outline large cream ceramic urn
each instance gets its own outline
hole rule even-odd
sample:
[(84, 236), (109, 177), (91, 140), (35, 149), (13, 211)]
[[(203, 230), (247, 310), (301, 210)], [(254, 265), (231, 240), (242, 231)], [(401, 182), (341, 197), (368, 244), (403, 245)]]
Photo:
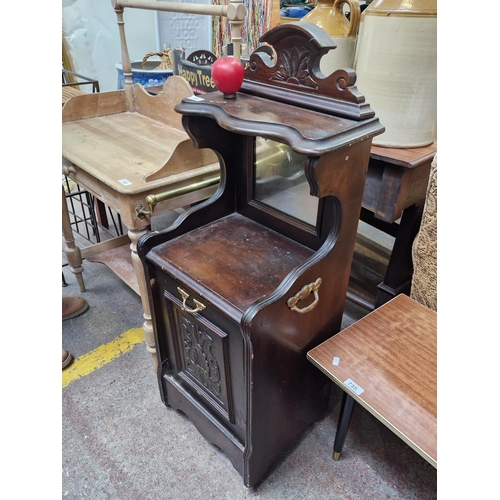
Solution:
[(387, 131), (373, 139), (373, 145), (401, 148), (410, 148), (427, 146), (436, 140), (437, 114), (437, 0), (375, 0), (363, 11), (363, 19), (358, 37), (358, 44), (354, 66), (357, 76), (356, 86), (376, 112)]
[[(330, 51), (321, 58), (320, 65), (320, 70), (326, 77), (341, 68), (354, 68), (354, 61), (357, 36), (361, 14), (359, 4), (357, 0), (318, 0), (316, 6), (307, 14), (300, 21), (313, 23), (325, 30), (332, 38), (336, 44), (336, 48)], [(344, 4), (348, 5), (350, 12), (350, 19), (348, 20), (344, 14), (343, 9)]]

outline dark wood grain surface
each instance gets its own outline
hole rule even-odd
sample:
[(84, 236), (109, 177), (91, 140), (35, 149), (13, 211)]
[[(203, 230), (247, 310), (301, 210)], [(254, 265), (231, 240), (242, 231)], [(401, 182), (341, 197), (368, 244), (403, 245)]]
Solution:
[(243, 311), (256, 301), (274, 291), (290, 271), (301, 264), (315, 252), (238, 214), (234, 214), (191, 232), (183, 236), (153, 249), (152, 253), (157, 255), (161, 259), (172, 264), (180, 271), (187, 274), (204, 286), (223, 297), (234, 306)]
[(373, 145), (371, 149), (371, 158), (374, 159), (379, 160), (408, 168), (414, 168), (419, 166), (432, 160), (437, 151), (437, 141), (428, 146), (417, 148), (391, 148)]
[[(387, 426), (433, 465), (437, 467), (437, 314), (405, 295), (400, 295), (312, 350), (307, 353), (308, 359), (358, 402)], [(350, 379), (364, 391), (359, 396), (344, 383)], [(338, 365), (333, 364), (334, 357), (338, 358)]]
[[(158, 340), (160, 365), (159, 376), (162, 401), (186, 414), (208, 440), (224, 451), (249, 488), (258, 484), (270, 471), (273, 465), (295, 446), (309, 426), (327, 414), (331, 382), (307, 360), (306, 353), (340, 330), (372, 138), (385, 130), (354, 85), (355, 73), (340, 70), (321, 83), (313, 72), (318, 56), (332, 40), (314, 25), (280, 28), (265, 41), (275, 43), (276, 60), (252, 57), (242, 87), (233, 100), (219, 92), (184, 99), (174, 108), (182, 117), (183, 126), (197, 148), (213, 149), (219, 159), (222, 173), (219, 188), (212, 198), (190, 208), (169, 229), (142, 237), (137, 246), (149, 280), (155, 336)], [(267, 205), (255, 196), (256, 136), (289, 145), (293, 152), (304, 155), (304, 173), (309, 185), (309, 195), (319, 198), (312, 225)], [(226, 374), (225, 383), (219, 386), (217, 373)], [(296, 299), (298, 307), (290, 306), (290, 299)], [(331, 93), (322, 92), (325, 82)], [(212, 400), (225, 410), (218, 411)]]

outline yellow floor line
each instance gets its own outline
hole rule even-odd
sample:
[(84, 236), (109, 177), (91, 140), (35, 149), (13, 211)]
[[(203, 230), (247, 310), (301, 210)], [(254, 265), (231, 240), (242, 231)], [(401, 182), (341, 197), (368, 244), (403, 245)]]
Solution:
[(129, 351), (137, 344), (144, 341), (144, 332), (142, 327), (133, 328), (124, 333), (110, 342), (100, 346), (92, 351), (75, 359), (69, 367), (63, 370), (62, 375), (62, 387), (64, 388), (74, 381), (89, 374)]

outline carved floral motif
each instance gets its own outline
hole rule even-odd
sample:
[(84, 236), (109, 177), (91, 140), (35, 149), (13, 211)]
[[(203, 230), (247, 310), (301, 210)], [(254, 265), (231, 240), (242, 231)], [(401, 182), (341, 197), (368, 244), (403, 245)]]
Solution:
[(314, 88), (318, 87), (317, 83), (312, 79), (309, 71), (311, 55), (311, 52), (303, 47), (297, 46), (290, 49), (283, 49), (280, 57), (278, 69), (271, 74), (272, 79), (292, 84)]
[(183, 317), (180, 326), (180, 333), (183, 346), (185, 365), (185, 370), (204, 387), (218, 397), (221, 392), (219, 364), (212, 353), (213, 341), (212, 337), (199, 328), (197, 324), (192, 322), (187, 318)]

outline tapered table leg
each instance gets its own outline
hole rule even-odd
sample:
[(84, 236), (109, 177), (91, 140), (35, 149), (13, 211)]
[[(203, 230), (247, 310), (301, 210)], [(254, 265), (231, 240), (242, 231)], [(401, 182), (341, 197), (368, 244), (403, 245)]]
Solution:
[(66, 247), (64, 251), (71, 271), (76, 276), (80, 291), (85, 291), (85, 286), (82, 274), (83, 270), (81, 252), (79, 247), (75, 243), (73, 232), (71, 226), (64, 187), (62, 185), (62, 231)]
[(344, 391), (341, 407), (333, 449), (333, 460), (337, 461), (343, 448), (355, 404), (355, 400)]
[(151, 312), (149, 303), (145, 277), (144, 272), (143, 265), (137, 253), (137, 242), (142, 235), (147, 233), (151, 230), (148, 228), (145, 228), (137, 230), (128, 229), (128, 235), (131, 241), (131, 245), (130, 246), (133, 266), (137, 277), (143, 309), (145, 321), (143, 325), (146, 346), (146, 350), (150, 353), (153, 359), (153, 367), (155, 372), (157, 371), (158, 363), (157, 355), (151, 316)]

